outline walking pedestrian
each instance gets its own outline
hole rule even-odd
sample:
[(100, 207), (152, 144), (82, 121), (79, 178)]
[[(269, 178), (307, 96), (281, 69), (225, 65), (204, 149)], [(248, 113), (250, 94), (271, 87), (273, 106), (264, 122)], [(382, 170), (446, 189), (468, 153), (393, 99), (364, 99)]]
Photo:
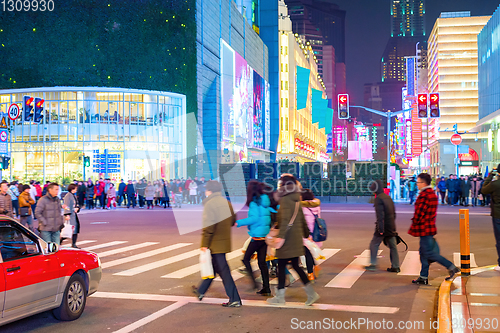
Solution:
[(95, 204), (94, 200), (95, 195), (94, 193), (95, 187), (91, 180), (89, 180), (88, 183), (86, 193), (86, 208), (90, 210), (95, 208)]
[(197, 200), (196, 202), (197, 196), (198, 186), (196, 182), (195, 181), (191, 181), (189, 188), (190, 200), (189, 198), (190, 204), (197, 204)]
[(390, 250), (391, 267), (386, 271), (400, 273), (400, 268), (399, 257), (397, 249), (397, 236), (395, 220), (396, 219), (396, 215), (394, 203), (392, 199), (384, 193), (382, 180), (377, 180), (370, 185), (370, 190), (376, 194), (374, 204), (376, 215), (375, 231), (372, 239), (370, 243), (370, 265), (365, 267), (368, 270), (376, 270), (378, 250), (381, 243), (385, 240)]
[[(233, 210), (232, 204), (221, 195), (222, 185), (216, 181), (209, 181), (206, 186), (206, 193), (207, 197), (203, 203), (203, 227), (201, 246), (201, 251), (205, 251), (209, 249), (211, 253), (214, 275), (219, 274), (223, 282), (226, 293), (229, 298), (228, 302), (221, 304), (225, 307), (241, 307), (242, 303), (226, 259), (226, 253), (231, 252), (231, 227), (236, 223), (236, 216)], [(193, 291), (201, 301), (208, 290), (214, 278), (203, 279), (199, 287), (193, 286)]]
[(118, 194), (117, 192), (118, 197), (117, 198), (118, 206), (121, 206), (122, 202), (126, 205), (127, 200), (126, 202), (125, 190), (126, 184), (125, 184), (123, 179), (122, 178), (118, 186)]
[(139, 208), (142, 209), (144, 208), (145, 204), (145, 191), (147, 184), (141, 179), (140, 178), (136, 185), (136, 189), (139, 203)]
[(467, 207), (469, 204), (469, 199), (471, 188), (471, 181), (470, 181), (468, 176), (465, 176), (463, 180), (461, 182), (461, 205)]
[[(32, 180), (30, 182), (30, 195), (33, 200), (34, 200), (35, 204), (32, 205), (32, 210), (34, 214), (35, 212), (37, 201), (37, 191), (34, 185), (35, 185), (35, 182), (36, 181)], [(35, 215), (34, 216), (35, 221), (37, 219)]]
[[(317, 198), (315, 198), (314, 193), (309, 189), (303, 189), (302, 194), (302, 202), (301, 200), (302, 210), (310, 233), (309, 240), (312, 241), (312, 235), (314, 231), (315, 225), (316, 216), (321, 217), (321, 207), (320, 209), (321, 201)], [(314, 258), (308, 248), (304, 245), (305, 256), (306, 260), (306, 264), (308, 275), (308, 280), (313, 281), (317, 278), (320, 268), (315, 263)], [(322, 242), (317, 242), (316, 244), (320, 249), (322, 246)]]
[[(246, 268), (246, 272), (250, 276), (253, 287), (257, 294), (264, 296), (271, 296), (271, 292), (269, 282), (269, 272), (266, 262), (267, 246), (265, 239), (270, 230), (271, 224), (271, 213), (269, 209), (271, 203), (268, 195), (263, 192), (263, 184), (255, 180), (251, 180), (248, 184), (247, 189), (247, 199), (246, 204), (249, 208), (248, 213), (248, 217), (237, 221), (236, 227), (247, 226), (249, 235), (251, 240), (246, 250), (242, 261)], [(255, 251), (257, 254), (258, 265), (261, 273), (262, 281), (262, 289), (259, 288), (254, 276), (250, 261)]]
[(460, 270), (451, 262), (439, 254), (437, 241), (433, 237), (437, 234), (436, 223), (436, 219), (438, 203), (437, 196), (430, 185), (431, 177), (428, 173), (421, 173), (418, 177), (417, 185), (420, 191), (420, 193), (415, 204), (415, 211), (411, 226), (408, 233), (415, 237), (420, 237), (420, 246), (419, 250), (421, 265), (420, 275), (417, 279), (412, 281), (413, 283), (427, 285), (428, 281), (429, 267), (431, 262), (437, 262), (448, 269), (450, 275), (445, 279), (451, 280)]
[(131, 205), (133, 209), (134, 208), (136, 207), (136, 192), (134, 186), (134, 185), (130, 179), (126, 187), (127, 201), (127, 208), (130, 208)]
[(56, 183), (50, 183), (47, 189), (47, 194), (41, 198), (36, 207), (35, 214), (39, 221), (40, 237), (46, 242), (53, 242), (60, 246), (60, 231), (62, 228), (64, 223), (64, 219), (69, 220), (70, 216), (63, 217), (61, 213), (62, 208), (60, 200), (58, 196), (59, 190), (59, 185)]
[(117, 206), (116, 201), (116, 189), (113, 183), (110, 183), (107, 196), (107, 209), (112, 209), (116, 210)]
[(295, 177), (291, 175), (282, 175), (280, 179), (280, 186), (274, 198), (279, 202), (278, 216), (279, 234), (276, 241), (284, 241), (283, 247), (276, 249), (276, 256), (278, 259), (278, 286), (275, 297), (266, 301), (271, 304), (280, 305), (285, 304), (285, 287), (286, 273), (285, 268), (290, 261), (292, 266), (299, 276), (304, 285), (307, 296), (307, 300), (304, 305), (311, 305), (319, 299), (319, 295), (314, 290), (305, 272), (299, 266), (299, 257), (305, 254), (303, 243), (303, 238), (309, 238), (309, 231), (301, 208), (300, 199), (300, 195), (301, 189)]
[(445, 203), (446, 194), (447, 188), (445, 180), (445, 177), (441, 177), (441, 179), (438, 184), (438, 190), (441, 197), (441, 202), (443, 206)]
[(68, 187), (68, 192), (65, 196), (63, 201), (64, 203), (64, 216), (69, 218), (70, 225), (74, 226), (72, 238), (72, 248), (78, 248), (76, 244), (79, 231), (80, 233), (80, 223), (77, 214), (80, 210), (80, 208), (78, 204), (78, 200), (75, 194), (77, 191), (78, 186), (74, 184), (70, 184)]
[(31, 230), (31, 231), (35, 232), (35, 229), (33, 221), (32, 212), (32, 206), (34, 202), (30, 195), (30, 185), (23, 185), (23, 190), (19, 196), (19, 204), (21, 212), (27, 211), (26, 214), (21, 214), (20, 223)]
[(472, 178), (471, 187), (471, 196), (472, 206), (475, 207), (478, 205), (478, 199), (480, 194), (481, 182), (479, 181), (477, 176), (475, 176)]
[(498, 257), (497, 262), (498, 265), (494, 268), (496, 271), (500, 271), (500, 183), (498, 173), (500, 169), (500, 163), (497, 168), (491, 171), (484, 181), (483, 186), (481, 190), (484, 195), (490, 195), (492, 200), (491, 207), (491, 213), (493, 225), (493, 229), (496, 242), (496, 248)]
[(15, 181), (13, 182), (11, 182), (9, 186), (8, 193), (11, 196), (12, 200), (12, 205), (13, 209), (15, 212), (15, 217), (18, 218), (19, 218), (19, 202), (18, 200), (20, 193), (18, 189), (17, 182)]
[(156, 190), (155, 188), (150, 181), (149, 181), (145, 190), (145, 197), (147, 204), (147, 209), (154, 209), (153, 202)]
[(5, 180), (0, 183), (0, 214), (8, 216), (14, 219), (12, 203), (12, 199), (10, 195), (8, 194), (9, 184)]
[(410, 201), (410, 205), (413, 205), (414, 201), (414, 198), (417, 191), (417, 185), (415, 179), (415, 177), (411, 177), (410, 181), (408, 182), (409, 192)]

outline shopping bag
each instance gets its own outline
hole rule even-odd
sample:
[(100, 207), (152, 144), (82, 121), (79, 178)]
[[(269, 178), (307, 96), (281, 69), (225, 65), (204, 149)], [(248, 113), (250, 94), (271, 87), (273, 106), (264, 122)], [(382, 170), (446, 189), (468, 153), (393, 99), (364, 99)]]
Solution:
[(308, 239), (304, 239), (304, 244), (309, 250), (314, 259), (318, 260), (323, 259), (325, 259), (321, 250), (316, 243)]
[(69, 222), (65, 222), (64, 225), (63, 229), (61, 231), (60, 237), (65, 238), (72, 238), (72, 237), (74, 230), (75, 226), (71, 225)]
[(208, 248), (206, 251), (201, 251), (200, 256), (200, 270), (202, 279), (213, 279), (214, 277), (214, 272), (212, 263), (211, 252)]
[(266, 261), (271, 261), (277, 259), (275, 255), (276, 255), (276, 249), (268, 246), (267, 248)]
[(305, 256), (300, 256), (300, 266), (303, 267), (307, 267), (306, 259)]

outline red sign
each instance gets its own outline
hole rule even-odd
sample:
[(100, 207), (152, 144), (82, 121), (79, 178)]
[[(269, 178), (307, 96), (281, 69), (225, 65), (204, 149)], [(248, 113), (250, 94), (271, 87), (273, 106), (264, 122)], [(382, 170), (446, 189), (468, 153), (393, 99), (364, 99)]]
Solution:
[(462, 137), (458, 134), (454, 134), (452, 135), (450, 140), (453, 145), (459, 145), (462, 141)]

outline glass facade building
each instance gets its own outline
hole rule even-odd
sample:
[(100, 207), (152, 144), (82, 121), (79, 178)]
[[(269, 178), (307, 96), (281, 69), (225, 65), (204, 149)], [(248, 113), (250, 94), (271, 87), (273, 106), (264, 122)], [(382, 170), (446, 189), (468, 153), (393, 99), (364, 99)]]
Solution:
[[(75, 179), (106, 177), (117, 180), (121, 178), (126, 180), (144, 177), (150, 180), (164, 178), (185, 177), (186, 163), (186, 97), (180, 94), (146, 90), (94, 87), (50, 87), (0, 90), (0, 112), (5, 116), (11, 104), (17, 104), (21, 109), (24, 96), (36, 97), (44, 99), (42, 122), (25, 121), (23, 114), (14, 121), (8, 121), (9, 134), (10, 169), (2, 171), (4, 179), (20, 180), (24, 182), (31, 179), (56, 181), (66, 183)], [(90, 166), (84, 167), (84, 156), (90, 156)]]

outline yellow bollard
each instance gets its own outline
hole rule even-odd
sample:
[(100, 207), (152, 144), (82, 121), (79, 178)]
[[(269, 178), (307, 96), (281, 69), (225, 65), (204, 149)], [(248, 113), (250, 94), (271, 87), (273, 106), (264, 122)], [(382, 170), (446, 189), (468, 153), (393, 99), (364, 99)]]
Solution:
[(461, 276), (470, 276), (470, 243), (469, 220), (469, 209), (460, 209), (459, 213), (460, 225), (460, 243), (461, 265)]

